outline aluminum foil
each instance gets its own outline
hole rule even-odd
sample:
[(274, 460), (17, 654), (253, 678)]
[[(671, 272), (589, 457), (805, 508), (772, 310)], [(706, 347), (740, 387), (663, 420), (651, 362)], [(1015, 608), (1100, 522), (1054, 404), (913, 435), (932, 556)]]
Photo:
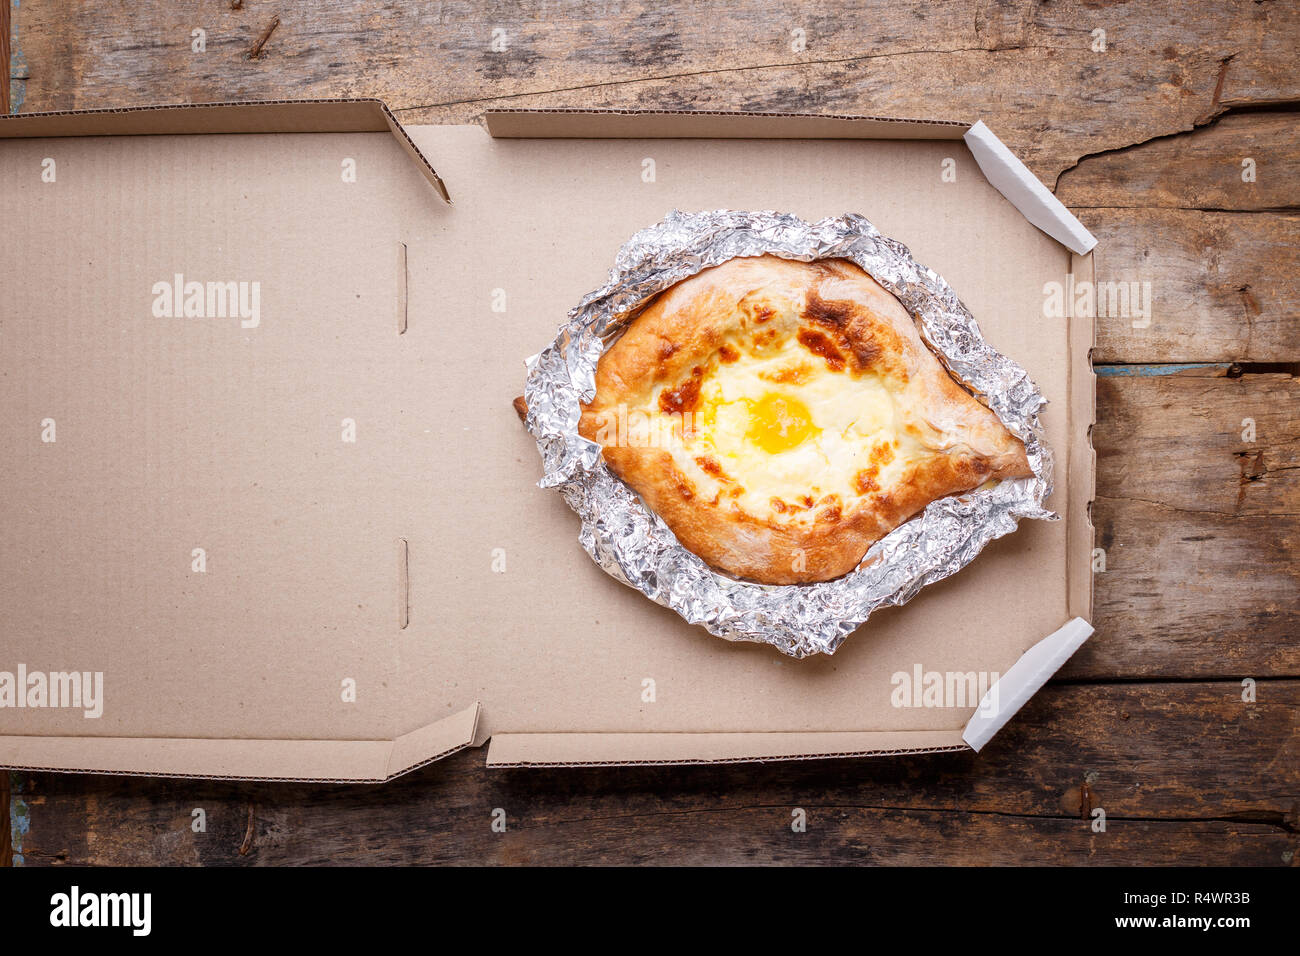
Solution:
[[(833, 651), (879, 607), (906, 603), (926, 585), (945, 578), (971, 562), (988, 542), (1014, 531), (1020, 518), (1057, 519), (1041, 505), (1051, 491), (1052, 456), (1043, 441), (1038, 413), (1046, 401), (1024, 369), (989, 346), (968, 310), (939, 275), (916, 262), (904, 245), (881, 235), (864, 216), (850, 214), (809, 223), (787, 213), (720, 211), (692, 213), (673, 211), (661, 222), (634, 235), (620, 250), (605, 285), (581, 299), (549, 348), (527, 360), (526, 425), (536, 439), (545, 466), (540, 486), (557, 488), (581, 519), (580, 544), (606, 572), (722, 639), (766, 643), (795, 658)], [(1035, 477), (1000, 482), (993, 488), (941, 499), (873, 545), (855, 571), (831, 581), (804, 585), (764, 585), (736, 580), (715, 571), (677, 541), (671, 530), (604, 464), (599, 447), (577, 433), (582, 404), (594, 398), (597, 360), (650, 298), (695, 273), (730, 259), (764, 254), (805, 261), (826, 258), (851, 259), (895, 295), (916, 319), (924, 339), (952, 373), (982, 398), (1024, 445)]]

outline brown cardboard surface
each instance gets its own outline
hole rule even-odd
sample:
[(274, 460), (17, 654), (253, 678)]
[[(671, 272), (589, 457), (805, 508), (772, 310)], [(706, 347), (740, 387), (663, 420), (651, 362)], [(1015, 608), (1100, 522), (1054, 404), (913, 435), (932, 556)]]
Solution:
[(476, 703), (460, 713), (391, 740), (265, 739), (252, 737), (190, 738), (42, 736), (0, 736), (0, 764), (9, 768), (126, 774), (143, 774), (230, 779), (305, 780), (348, 782), (383, 782), (471, 745), (479, 710)]
[(185, 104), (71, 111), (52, 111), (5, 115), (0, 133), (3, 138), (27, 138), (242, 133), (262, 133), (390, 131), (446, 201), (451, 202), (444, 183), (424, 156), (413, 145), (405, 131), (382, 101), (370, 98), (348, 99), (273, 101), (239, 103)]
[[(550, 114), (513, 117), (540, 138), (493, 138), (481, 127), (411, 127), (406, 137), (348, 129), (221, 135), (102, 135), (44, 140), (30, 123), (0, 149), (0, 177), (8, 219), (0, 254), (23, 269), (5, 280), (0, 312), (0, 479), (6, 535), (0, 547), (1, 669), (103, 671), (104, 715), (91, 719), (72, 709), (0, 709), (0, 764), (197, 775), (378, 779), (494, 735), (493, 764), (708, 760), (949, 749), (974, 708), (895, 708), (891, 675), (924, 670), (1004, 672), (1035, 641), (1090, 608), (1090, 450), (1092, 321), (1043, 319), (1043, 284), (1091, 267), (1033, 228), (984, 179), (960, 139), (627, 138), (577, 139), (548, 136)], [(577, 521), (556, 494), (535, 488), (541, 462), (509, 403), (522, 389), (523, 359), (548, 343), (569, 307), (602, 282), (620, 243), (673, 208), (780, 208), (810, 218), (859, 211), (946, 277), (974, 313), (990, 341), (1025, 366), (1051, 402), (1043, 418), (1056, 459), (1055, 523), (1030, 522), (904, 608), (881, 611), (832, 658), (789, 661), (767, 647), (725, 644), (601, 573), (576, 543)], [(260, 281), (260, 322), (246, 329), (238, 318), (154, 317), (152, 286), (179, 273), (191, 281)], [(437, 168), (457, 199), (451, 207), (430, 190), (423, 167)], [(79, 130), (67, 115), (51, 118), (63, 138)], [(653, 121), (657, 136), (695, 118)], [(957, 182), (941, 181), (941, 162), (956, 160)], [(204, 548), (208, 570), (192, 571), (192, 549)], [(56, 161), (57, 182), (41, 182), (44, 159)], [(41, 442), (44, 420), (56, 420), (57, 442)], [(341, 441), (345, 418), (356, 424), (356, 442)], [(220, 129), (238, 128), (238, 118), (218, 112)], [(351, 159), (358, 177), (345, 183), (339, 169)], [(368, 121), (348, 103), (345, 123)], [(86, 132), (114, 133), (90, 116)]]

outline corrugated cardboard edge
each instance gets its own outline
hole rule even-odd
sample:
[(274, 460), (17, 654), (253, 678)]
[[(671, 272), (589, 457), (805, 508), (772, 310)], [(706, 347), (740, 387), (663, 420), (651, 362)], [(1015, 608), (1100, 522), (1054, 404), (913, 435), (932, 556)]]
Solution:
[(977, 753), (1047, 681), (1094, 632), (1088, 621), (1076, 617), (1029, 649), (985, 694), (962, 734), (962, 739)]
[[(1096, 484), (1096, 453), (1091, 439), (1096, 419), (1096, 377), (1091, 358), (1097, 336), (1094, 314), (1068, 315), (1070, 350), (1068, 371), (1070, 448), (1068, 482), (1076, 506), (1070, 508), (1067, 531), (1067, 614), (1092, 620), (1094, 584), (1092, 566), (1095, 532), (1091, 516)], [(1077, 288), (1084, 281), (1091, 284), (1095, 281), (1094, 252), (1085, 255), (1071, 254), (1070, 270)]]
[(484, 124), (493, 138), (624, 138), (647, 139), (663, 138), (840, 139), (960, 139), (969, 124), (948, 120), (912, 119), (846, 114), (817, 114), (729, 111), (588, 109), (578, 108), (528, 109), (524, 108), (485, 110)]
[(895, 732), (739, 733), (536, 733), (495, 734), (491, 738), (486, 763), (489, 768), (670, 765), (740, 763), (899, 755), (967, 750), (960, 731), (903, 731)]
[(1021, 212), (1026, 220), (1077, 254), (1087, 254), (1098, 242), (1078, 220), (980, 120), (973, 126), (954, 120), (900, 118), (849, 114), (820, 114), (729, 111), (510, 108), (485, 110), (483, 123), (494, 138), (626, 138), (885, 139), (964, 140), (988, 182)]
[(1087, 254), (1098, 242), (1083, 225), (991, 131), (981, 120), (968, 130), (963, 138), (988, 181), (1023, 214), (1029, 222), (1077, 254)]
[(273, 781), (382, 783), (471, 746), (477, 729), (480, 707), (477, 701), (470, 708), (391, 740), (280, 740), (246, 739), (0, 736), (0, 769), (238, 780), (251, 779)]
[(375, 98), (339, 98), (183, 104), (164, 104), (119, 108), (36, 112), (0, 115), (0, 139), (87, 136), (223, 134), (328, 132), (390, 132), (446, 202), (452, 202), (444, 182), (383, 101)]

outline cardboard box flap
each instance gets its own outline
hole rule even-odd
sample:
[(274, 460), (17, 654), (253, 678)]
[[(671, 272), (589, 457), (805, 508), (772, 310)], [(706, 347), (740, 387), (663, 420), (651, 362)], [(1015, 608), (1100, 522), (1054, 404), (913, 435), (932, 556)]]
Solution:
[(557, 138), (878, 139), (964, 140), (986, 178), (1028, 221), (1076, 253), (1085, 254), (1096, 245), (1096, 239), (981, 121), (970, 127), (957, 121), (904, 119), (859, 115), (777, 114), (760, 112), (572, 109), (498, 109), (484, 112), (488, 132), (495, 138)]
[(991, 131), (981, 120), (968, 130), (963, 138), (988, 181), (1020, 211), (1028, 221), (1076, 253), (1085, 254), (1097, 245), (1097, 241), (1083, 225)]
[(0, 735), (0, 766), (18, 769), (231, 779), (247, 778), (282, 781), (351, 782), (382, 782), (468, 747), (473, 741), (479, 710), (478, 702), (461, 712), (391, 740), (307, 740), (10, 736)]
[(889, 732), (754, 733), (661, 733), (629, 734), (565, 733), (495, 734), (490, 740), (486, 766), (497, 768), (513, 767), (706, 764), (892, 755), (968, 750), (959, 731), (899, 731)]
[(476, 700), (471, 706), (453, 715), (397, 737), (392, 743), (384, 779), (390, 779), (437, 760), (472, 745), (476, 736), (481, 704)]
[(987, 692), (962, 734), (962, 738), (972, 749), (979, 751), (1093, 633), (1093, 627), (1081, 618), (1075, 618), (1029, 649)]
[(900, 139), (957, 140), (966, 130), (969, 124), (944, 120), (918, 120), (856, 115), (835, 115), (718, 111), (563, 109), (500, 109), (484, 111), (487, 130), (494, 138), (690, 138), (757, 139)]
[(389, 131), (417, 162), (424, 176), (448, 203), (452, 201), (441, 177), (380, 99), (357, 98), (163, 105), (124, 108), (42, 112), (0, 115), (0, 139), (13, 138), (147, 135), (228, 134)]
[(521, 767), (720, 763), (896, 755), (973, 749), (978, 752), (1094, 632), (1090, 623), (1076, 617), (1029, 649), (985, 694), (964, 730), (783, 733), (506, 733), (491, 736), (486, 766), (497, 768)]

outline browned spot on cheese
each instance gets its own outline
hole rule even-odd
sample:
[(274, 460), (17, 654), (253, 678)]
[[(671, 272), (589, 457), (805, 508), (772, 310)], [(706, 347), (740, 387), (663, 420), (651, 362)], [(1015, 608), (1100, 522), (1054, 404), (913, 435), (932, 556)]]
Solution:
[(804, 317), (832, 333), (840, 349), (848, 351), (853, 359), (854, 370), (859, 372), (871, 369), (883, 357), (885, 349), (873, 337), (871, 324), (866, 321), (852, 322), (861, 309), (856, 303), (845, 301), (828, 301), (821, 298), (817, 291), (809, 291), (805, 306)]
[(759, 377), (765, 380), (780, 384), (801, 384), (808, 381), (813, 371), (811, 366), (800, 364), (800, 365), (788, 367), (769, 372), (765, 371), (759, 373)]
[(703, 375), (703, 369), (697, 366), (693, 369), (691, 377), (673, 389), (665, 389), (659, 396), (659, 407), (663, 412), (671, 414), (693, 411), (698, 407), (701, 382)]
[(718, 350), (721, 361), (728, 364), (733, 363), (739, 359), (740, 355), (739, 351), (730, 345), (724, 344)]
[(704, 455), (695, 458), (696, 464), (704, 471), (718, 480), (728, 484), (731, 480), (726, 474), (717, 460), (710, 456)]
[(681, 347), (676, 343), (665, 339), (661, 341), (658, 355), (660, 362), (668, 361)]
[(878, 477), (879, 467), (874, 465), (860, 471), (855, 476), (855, 486), (858, 492), (863, 495), (880, 490), (880, 486), (875, 479)]
[(893, 461), (895, 456), (893, 447), (887, 442), (880, 442), (873, 446), (870, 453), (870, 460), (877, 465), (886, 465)]
[(779, 514), (784, 514), (789, 510), (789, 506), (779, 497), (771, 497), (769, 504), (773, 511)]
[(845, 364), (845, 357), (826, 334), (812, 328), (801, 328), (797, 334), (797, 339), (805, 348), (824, 359), (831, 370), (836, 371), (843, 371)]

